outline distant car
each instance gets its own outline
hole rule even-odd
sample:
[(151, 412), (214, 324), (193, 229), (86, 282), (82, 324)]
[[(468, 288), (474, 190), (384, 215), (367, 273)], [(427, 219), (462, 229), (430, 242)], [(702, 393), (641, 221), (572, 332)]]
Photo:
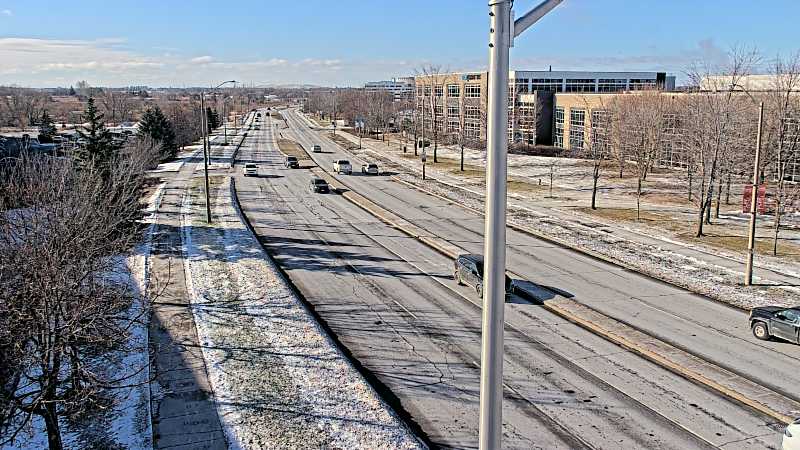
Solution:
[(299, 168), (299, 162), (296, 156), (286, 156), (285, 160), (285, 164), (286, 168)]
[(783, 450), (800, 450), (800, 419), (797, 419), (785, 428), (782, 442), (782, 446)]
[(260, 125), (256, 124), (254, 127), (254, 130), (260, 130)]
[(768, 340), (773, 337), (783, 339), (795, 343), (800, 343), (800, 307), (790, 308), (769, 306), (765, 307), (756, 307), (751, 310), (749, 317), (750, 326), (754, 336), (761, 340)]
[(322, 147), (319, 145), (314, 145), (312, 151), (315, 153), (321, 153), (322, 151)]
[(256, 115), (256, 117), (260, 118), (262, 115), (262, 113), (258, 112)]
[[(460, 286), (464, 284), (474, 287), (479, 297), (483, 298), (483, 275), (484, 261), (482, 255), (469, 254), (465, 254), (457, 257), (454, 263), (454, 278)], [(510, 297), (514, 290), (514, 286), (512, 281), (506, 274), (505, 279), (505, 286), (506, 298)]]
[(243, 174), (245, 177), (250, 176), (258, 176), (258, 168), (256, 164), (245, 164), (243, 168)]
[(334, 161), (333, 167), (333, 171), (336, 173), (349, 175), (352, 174), (352, 167), (351, 163), (347, 160), (343, 159), (339, 159)]
[(328, 193), (330, 190), (328, 183), (324, 179), (315, 177), (311, 180), (309, 188), (312, 193)]
[(364, 164), (361, 166), (361, 170), (362, 174), (367, 175), (377, 175), (379, 174), (379, 170), (377, 164), (373, 163), (367, 163), (369, 164)]

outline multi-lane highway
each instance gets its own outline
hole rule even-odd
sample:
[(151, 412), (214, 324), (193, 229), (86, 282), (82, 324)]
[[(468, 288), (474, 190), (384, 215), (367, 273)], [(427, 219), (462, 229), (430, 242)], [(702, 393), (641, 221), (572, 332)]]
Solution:
[[(554, 287), (573, 296), (575, 300), (726, 369), (746, 377), (794, 400), (800, 400), (796, 387), (800, 384), (800, 346), (774, 341), (762, 342), (752, 336), (745, 312), (691, 293), (685, 290), (553, 244), (509, 228), (508, 233), (507, 265), (509, 270), (537, 284)], [(452, 242), (472, 252), (482, 253), (483, 218), (450, 202), (428, 195), (386, 178), (340, 177), (344, 182), (363, 195), (429, 232)], [(324, 136), (312, 131), (294, 110), (283, 112), (293, 129), (298, 130), (300, 143), (322, 142), (328, 150), (340, 151), (339, 147)], [(336, 152), (330, 158), (354, 156)]]
[[(354, 160), (325, 138), (310, 130), (294, 112), (283, 110), (291, 129), (271, 121), (250, 136), (238, 155), (238, 165), (252, 161), (260, 165), (260, 176), (244, 178), (237, 166), (237, 193), (243, 209), (264, 245), (311, 306), (388, 400), (437, 447), (476, 448), (480, 343), (480, 303), (474, 291), (451, 280), (452, 261), (335, 194), (312, 194), (308, 188), (313, 162), (301, 160), (302, 169), (285, 169), (276, 144), (276, 131), (310, 149), (313, 144), (322, 143), (325, 153), (312, 155), (318, 164), (327, 167), (338, 157)], [(771, 448), (778, 445), (781, 427), (773, 420), (680, 377), (547, 312), (540, 307), (515, 296), (507, 307), (505, 368), (504, 445), (510, 448)], [(558, 255), (562, 250), (518, 233), (510, 233), (509, 267), (535, 282), (558, 287), (580, 296), (591, 295), (611, 313), (625, 300), (655, 305), (640, 312), (643, 321), (669, 310), (656, 299), (639, 298), (628, 273), (579, 256), (565, 266), (558, 265), (568, 257)], [(384, 176), (370, 177), (353, 175), (342, 179), (355, 190), (414, 223), (476, 253), (482, 248), (482, 219), (444, 201), (403, 186)], [(684, 319), (673, 311), (674, 320), (690, 328), (696, 321)], [(765, 350), (778, 353), (783, 348), (767, 343)], [(645, 280), (666, 293), (670, 287)], [(674, 306), (679, 300), (668, 298), (664, 303)], [(708, 300), (694, 299), (704, 309)], [(598, 281), (615, 276), (617, 282)]]

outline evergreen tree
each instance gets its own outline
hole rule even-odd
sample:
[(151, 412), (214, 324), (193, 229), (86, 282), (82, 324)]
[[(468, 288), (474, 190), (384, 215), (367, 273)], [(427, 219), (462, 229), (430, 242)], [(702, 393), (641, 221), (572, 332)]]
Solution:
[(176, 143), (176, 137), (173, 125), (166, 117), (158, 106), (146, 110), (139, 123), (139, 137), (151, 139), (153, 143), (161, 145), (162, 149), (162, 159), (168, 159), (177, 156), (178, 147)]
[(39, 132), (38, 138), (40, 143), (53, 143), (53, 138), (56, 134), (56, 128), (47, 110), (44, 110), (40, 119)]
[(207, 107), (207, 122), (209, 131), (218, 128), (221, 124), (219, 114), (216, 110), (211, 108), (212, 107)]
[(69, 96), (74, 96), (76, 95), (76, 91), (75, 91), (74, 87), (71, 86), (69, 89)]
[(86, 109), (82, 118), (89, 125), (83, 127), (83, 130), (78, 129), (77, 132), (85, 142), (80, 148), (75, 151), (74, 157), (81, 167), (105, 170), (108, 163), (114, 155), (117, 149), (110, 132), (106, 128), (103, 120), (104, 115), (100, 113), (95, 105), (94, 98), (89, 96)]

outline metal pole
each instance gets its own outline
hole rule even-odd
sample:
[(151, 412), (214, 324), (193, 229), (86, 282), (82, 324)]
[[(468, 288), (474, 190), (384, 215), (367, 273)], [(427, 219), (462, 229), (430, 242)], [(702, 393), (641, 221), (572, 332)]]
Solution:
[(206, 215), (207, 223), (211, 224), (210, 192), (210, 186), (208, 170), (208, 165), (210, 154), (210, 150), (208, 141), (207, 116), (204, 100), (204, 92), (201, 92), (201, 99), (202, 121), (204, 160), (204, 169), (205, 187), (204, 191), (205, 197)]
[(228, 145), (227, 134), (227, 128), (226, 124), (227, 120), (226, 103), (225, 98), (223, 93), (222, 104), (223, 102), (223, 116), (224, 138), (224, 145), (226, 146)]
[(759, 113), (757, 137), (754, 164), (752, 187), (751, 192), (750, 219), (748, 243), (748, 249), (745, 273), (745, 280), (744, 284), (748, 286), (752, 285), (752, 278), (754, 257), (757, 214), (757, 203), (759, 183), (759, 166), (763, 120), (764, 103), (760, 101), (759, 108)]
[(490, 0), (490, 41), (488, 82), (486, 195), (485, 218), (483, 300), (481, 362), (479, 436), (479, 448), (483, 450), (501, 449), (502, 433), (502, 394), (503, 334), (505, 291), (505, 271), (507, 171), (507, 120), (509, 53), (511, 40), (510, 19), (510, 0)]

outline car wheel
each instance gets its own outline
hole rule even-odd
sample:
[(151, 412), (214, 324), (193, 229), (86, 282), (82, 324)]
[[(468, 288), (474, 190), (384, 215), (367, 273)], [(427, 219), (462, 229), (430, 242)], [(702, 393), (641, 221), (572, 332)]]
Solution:
[(767, 325), (763, 322), (756, 322), (752, 327), (753, 334), (757, 339), (762, 340), (769, 340), (770, 336)]
[(477, 284), (476, 285), (476, 291), (478, 295), (478, 297), (482, 299), (483, 298), (482, 285), (483, 284), (479, 283)]
[(459, 271), (455, 271), (453, 277), (455, 281), (456, 281), (458, 285), (463, 285), (463, 281), (461, 280), (460, 273)]

